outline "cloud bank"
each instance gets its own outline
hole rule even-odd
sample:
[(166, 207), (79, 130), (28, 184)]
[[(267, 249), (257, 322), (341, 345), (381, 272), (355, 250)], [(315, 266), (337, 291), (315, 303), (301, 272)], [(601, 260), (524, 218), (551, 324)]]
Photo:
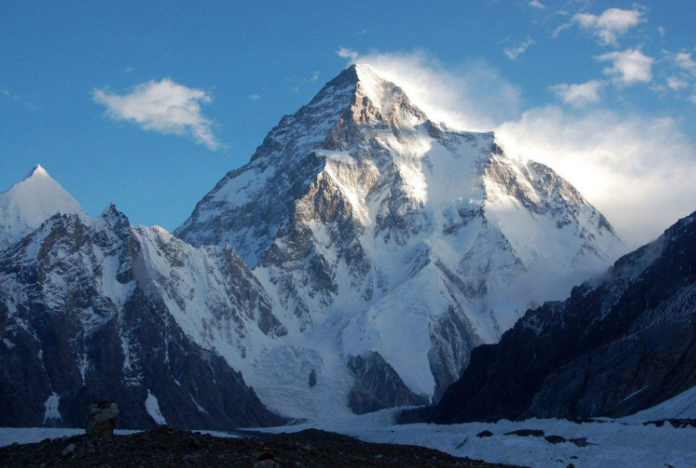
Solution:
[(220, 149), (222, 145), (215, 137), (211, 128), (213, 122), (202, 114), (201, 103), (209, 103), (213, 100), (210, 95), (204, 91), (187, 87), (176, 83), (169, 79), (164, 79), (158, 82), (153, 80), (137, 85), (131, 93), (121, 95), (111, 93), (105, 90), (93, 90), (93, 98), (96, 103), (103, 105), (107, 108), (106, 115), (113, 120), (132, 122), (144, 129), (166, 134), (171, 134), (191, 137), (194, 141), (214, 151)]
[(662, 231), (678, 219), (696, 210), (696, 189), (692, 181), (696, 179), (696, 144), (680, 131), (676, 122), (671, 119), (634, 116), (622, 116), (607, 110), (595, 110), (581, 114), (568, 114), (556, 106), (528, 110), (519, 120), (504, 123), (496, 131), (502, 145), (507, 151), (548, 165), (572, 183), (583, 195), (600, 209), (617, 228), (627, 244), (635, 247), (656, 238)]

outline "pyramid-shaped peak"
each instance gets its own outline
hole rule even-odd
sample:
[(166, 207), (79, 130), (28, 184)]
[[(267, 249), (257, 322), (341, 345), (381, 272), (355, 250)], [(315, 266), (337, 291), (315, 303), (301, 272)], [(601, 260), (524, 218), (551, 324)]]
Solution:
[(116, 206), (115, 202), (112, 201), (108, 203), (108, 204), (103, 210), (100, 215), (100, 217), (107, 217), (115, 213), (120, 213)]
[(25, 178), (0, 195), (0, 250), (4, 246), (19, 239), (40, 226), (43, 222), (58, 213), (65, 214), (84, 214), (79, 204), (60, 184), (50, 177), (42, 166), (36, 165)]
[(35, 177), (46, 177), (50, 178), (50, 176), (46, 170), (39, 164), (37, 164), (29, 173), (25, 178), (25, 179), (29, 179)]
[[(329, 102), (335, 103), (343, 97), (349, 97), (349, 101), (344, 101), (339, 105), (332, 104), (338, 114), (346, 107), (351, 107), (357, 121), (365, 120), (371, 123), (374, 119), (364, 117), (371, 113), (376, 120), (392, 120), (392, 116), (399, 115), (402, 122), (424, 122), (428, 117), (412, 103), (402, 88), (396, 84), (382, 77), (378, 70), (367, 64), (361, 63), (356, 63), (343, 70), (338, 76), (326, 84), (308, 106), (313, 107), (325, 106)], [(372, 109), (379, 110), (379, 115), (373, 113)]]

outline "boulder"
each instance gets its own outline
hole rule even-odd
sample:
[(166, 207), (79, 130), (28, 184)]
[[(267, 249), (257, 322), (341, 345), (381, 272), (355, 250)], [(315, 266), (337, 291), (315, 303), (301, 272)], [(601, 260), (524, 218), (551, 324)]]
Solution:
[(114, 401), (106, 401), (90, 405), (88, 411), (86, 427), (86, 435), (89, 437), (112, 437), (119, 413), (118, 406)]

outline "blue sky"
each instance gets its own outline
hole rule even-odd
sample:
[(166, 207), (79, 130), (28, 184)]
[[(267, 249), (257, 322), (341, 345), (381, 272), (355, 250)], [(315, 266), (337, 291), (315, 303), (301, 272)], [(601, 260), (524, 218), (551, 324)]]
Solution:
[[(134, 223), (176, 228), (191, 212), (196, 202), (229, 170), (246, 163), (263, 138), (284, 114), (293, 113), (352, 60), (368, 62), (401, 85), (431, 115), (457, 126), (496, 131), (512, 151), (553, 165), (604, 211), (632, 244), (646, 240), (677, 218), (696, 209), (696, 191), (691, 187), (696, 165), (696, 33), (693, 28), (696, 6), (693, 0), (610, 1), (598, 0), (463, 0), (434, 2), (412, 1), (329, 2), (325, 1), (173, 2), (150, 1), (50, 2), (2, 2), (0, 17), (0, 191), (18, 181), (39, 162), (92, 214), (96, 215), (112, 200)], [(184, 110), (173, 115), (142, 103), (155, 96), (164, 96)]]

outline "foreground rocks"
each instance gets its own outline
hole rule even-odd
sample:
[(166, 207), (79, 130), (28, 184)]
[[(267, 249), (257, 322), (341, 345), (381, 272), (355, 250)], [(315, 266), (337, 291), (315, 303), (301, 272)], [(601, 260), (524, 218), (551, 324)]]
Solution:
[(435, 450), (420, 447), (365, 443), (349, 437), (316, 430), (308, 430), (295, 434), (272, 436), (263, 439), (254, 437), (232, 439), (194, 433), (163, 426), (155, 430), (127, 436), (116, 436), (107, 439), (91, 438), (84, 436), (44, 441), (38, 444), (14, 445), (0, 449), (0, 466), (5, 467), (131, 467), (242, 467), (265, 468), (288, 467), (300, 468), (339, 467), (439, 467), (492, 468), (505, 466), (453, 457)]

